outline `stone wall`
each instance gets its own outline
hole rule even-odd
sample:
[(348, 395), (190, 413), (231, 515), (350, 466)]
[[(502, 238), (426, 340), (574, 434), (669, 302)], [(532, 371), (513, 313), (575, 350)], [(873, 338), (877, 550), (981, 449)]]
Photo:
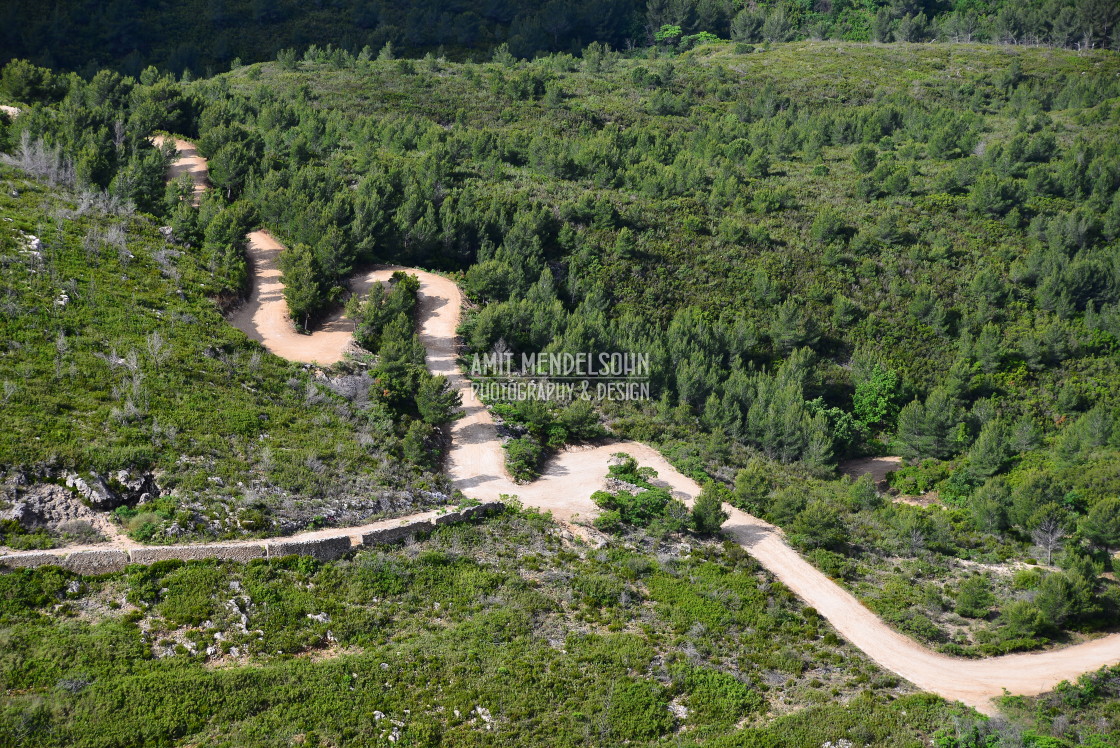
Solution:
[(14, 568), (27, 568), (48, 565), (62, 566), (65, 560), (65, 554), (60, 554), (48, 552), (34, 552), (17, 555), (6, 556), (1, 559), (7, 566)]
[(134, 549), (130, 552), (131, 563), (146, 564), (173, 559), (186, 561), (191, 560), (214, 559), (236, 561), (242, 562), (267, 557), (265, 545), (251, 544), (211, 544), (206, 545), (157, 546)]
[(92, 575), (103, 574), (121, 570), (127, 566), (130, 562), (129, 556), (126, 552), (118, 550), (87, 550), (74, 552), (69, 554), (62, 565), (66, 569), (84, 575)]
[(300, 540), (287, 540), (269, 541), (266, 546), (269, 559), (292, 555), (307, 555), (323, 561), (337, 560), (351, 550), (351, 541), (349, 535), (318, 539)]
[(323, 561), (337, 560), (356, 547), (380, 545), (395, 542), (419, 533), (430, 532), (438, 526), (451, 524), (499, 512), (505, 507), (501, 502), (489, 502), (438, 515), (431, 519), (416, 519), (400, 525), (375, 529), (363, 533), (358, 544), (353, 544), (349, 534), (320, 538), (301, 539), (297, 537), (250, 543), (211, 544), (142, 547), (130, 550), (100, 549), (68, 552), (64, 550), (24, 552), (0, 556), (0, 567), (27, 568), (54, 564), (83, 575), (95, 575), (121, 570), (131, 563), (148, 564), (163, 560), (197, 560), (212, 559), (242, 562), (262, 558), (276, 558), (291, 555), (307, 555)]

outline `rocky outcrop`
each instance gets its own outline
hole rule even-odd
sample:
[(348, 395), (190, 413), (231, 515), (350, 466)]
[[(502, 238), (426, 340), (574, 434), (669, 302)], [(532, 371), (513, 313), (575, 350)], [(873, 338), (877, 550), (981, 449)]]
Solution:
[(97, 511), (109, 511), (121, 506), (129, 506), (145, 503), (159, 495), (159, 488), (152, 473), (139, 473), (129, 470), (120, 470), (113, 474), (109, 481), (96, 474), (82, 476), (71, 472), (64, 474), (65, 485), (76, 493), (86, 505)]
[(120, 470), (114, 474), (114, 489), (123, 504), (130, 505), (143, 504), (159, 496), (159, 488), (155, 481), (154, 476), (150, 473), (138, 473), (128, 470)]
[(75, 528), (84, 523), (92, 534), (104, 529), (105, 519), (85, 505), (73, 491), (52, 483), (38, 483), (25, 488), (21, 485), (10, 487), (7, 493), (9, 498), (6, 507), (0, 511), (0, 519), (14, 520), (28, 530), (45, 529), (73, 533)]
[(64, 477), (66, 486), (74, 491), (86, 505), (97, 511), (108, 511), (124, 504), (110, 489), (107, 483), (99, 476), (93, 475), (82, 477), (75, 473), (66, 473)]

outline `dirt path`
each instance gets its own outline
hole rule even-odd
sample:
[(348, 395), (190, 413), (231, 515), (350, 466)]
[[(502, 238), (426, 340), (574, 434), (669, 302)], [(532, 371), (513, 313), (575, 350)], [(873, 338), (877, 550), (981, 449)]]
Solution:
[(189, 174), (194, 184), (192, 203), (197, 206), (201, 200), (201, 196), (209, 186), (208, 168), (207, 160), (201, 156), (195, 144), (183, 139), (160, 135), (156, 135), (151, 138), (152, 143), (158, 148), (162, 148), (167, 141), (172, 139), (179, 155), (169, 168), (169, 179), (174, 179), (184, 174)]
[[(947, 657), (933, 652), (891, 629), (856, 599), (806, 561), (784, 541), (780, 530), (746, 513), (728, 507), (731, 515), (723, 529), (765, 567), (874, 661), (925, 690), (963, 702), (989, 714), (996, 712), (991, 699), (1007, 691), (1031, 696), (1050, 690), (1058, 683), (1105, 665), (1120, 663), (1120, 634), (1057, 650), (976, 660)], [(456, 336), (462, 300), (459, 289), (448, 278), (411, 269), (421, 282), (420, 336), (427, 349), (432, 371), (445, 375), (462, 394), (466, 416), (454, 424), (447, 471), (458, 488), (475, 499), (497, 499), (502, 494), (516, 494), (524, 504), (553, 512), (561, 520), (592, 516), (596, 511), (589, 494), (602, 487), (612, 453), (623, 450), (658, 471), (660, 479), (688, 502), (700, 491), (696, 483), (675, 470), (657, 451), (640, 443), (626, 442), (564, 450), (548, 463), (541, 479), (527, 486), (515, 485), (506, 474), (500, 438), (490, 413), (472, 396), (469, 383), (456, 368)], [(344, 319), (329, 321), (325, 329), (311, 336), (297, 335), (276, 320), (286, 319), (275, 259), (282, 248), (263, 231), (251, 236), (257, 280), (255, 298), (243, 311), (238, 326), (275, 353), (296, 360), (329, 364), (342, 358), (349, 344), (350, 324)], [(359, 293), (376, 281), (386, 279), (393, 269), (387, 267), (357, 279), (354, 290)], [(878, 479), (895, 466), (888, 459), (858, 468), (870, 472)], [(339, 529), (293, 537), (302, 538)]]

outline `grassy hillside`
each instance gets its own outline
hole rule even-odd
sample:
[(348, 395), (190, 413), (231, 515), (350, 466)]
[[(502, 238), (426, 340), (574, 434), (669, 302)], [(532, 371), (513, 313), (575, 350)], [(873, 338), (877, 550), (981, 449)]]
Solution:
[(27, 482), (62, 479), (63, 472), (96, 473), (110, 482), (119, 470), (153, 473), (163, 495), (143, 507), (117, 512), (138, 537), (158, 541), (172, 539), (165, 530), (174, 523), (179, 537), (227, 535), (301, 528), (317, 516), (344, 523), (411, 505), (416, 476), (394, 462), (397, 440), (370, 419), (360, 373), (327, 377), (321, 372), (281, 361), (225, 323), (207, 292), (213, 279), (196, 250), (166, 240), (149, 217), (106, 210), (104, 197), (60, 192), (13, 169), (0, 166), (0, 240), (3, 353), (0, 358), (4, 405), (0, 450), (8, 502), (21, 496)]
[(428, 541), (358, 554), (351, 560), (322, 565), (307, 558), (237, 564), (165, 562), (100, 578), (80, 580), (53, 569), (0, 576), (7, 594), (0, 618), (0, 639), (6, 642), (0, 680), (8, 695), (0, 709), (0, 736), (23, 746), (191, 743), (195, 745), (388, 745), (390, 735), (411, 746), (654, 744), (762, 746), (801, 746), (848, 740), (886, 746), (911, 746), (925, 741), (959, 710), (931, 697), (916, 695), (836, 639), (826, 623), (765, 574), (736, 546), (707, 542), (659, 542), (641, 534), (629, 537), (633, 545), (595, 550), (571, 544), (550, 520), (534, 513), (510, 514), (481, 525), (439, 529)]
[[(1120, 335), (1120, 59), (1113, 53), (963, 46), (878, 46), (806, 42), (755, 49), (724, 44), (623, 56), (598, 49), (522, 62), (501, 54), (487, 64), (371, 59), (321, 50), (187, 84), (147, 71), (138, 81), (103, 71), (87, 81), (15, 65), (2, 78), (27, 111), (0, 132), (6, 150), (41, 140), (73, 159), (75, 179), (115, 198), (116, 214), (7, 169), (0, 201), (6, 350), (0, 358), (5, 406), (0, 448), (11, 491), (73, 471), (151, 470), (165, 492), (152, 504), (118, 513), (137, 538), (224, 535), (361, 519), (445, 490), (436, 466), (439, 412), (426, 419), (414, 377), (423, 366), (408, 324), (415, 288), (360, 310), (370, 342), (388, 361), (378, 388), (357, 362), (325, 374), (276, 360), (222, 322), (216, 302), (245, 292), (244, 229), (264, 224), (289, 246), (286, 283), (303, 322), (339, 305), (343, 280), (371, 261), (417, 264), (454, 272), (472, 301), (462, 332), (468, 350), (649, 352), (654, 400), (585, 410), (507, 404), (499, 407), (527, 476), (545, 453), (602, 421), (617, 432), (659, 444), (687, 472), (717, 481), (708, 490), (783, 526), (791, 542), (900, 630), (951, 654), (984, 655), (1077, 640), (1116, 627), (1120, 608), (1112, 554), (1120, 545), (1120, 376), (1115, 365)], [(624, 524), (642, 512), (616, 511), (604, 549), (565, 544), (546, 518), (518, 513), (486, 527), (442, 529), (427, 543), (361, 554), (343, 563), (164, 564), (81, 582), (53, 569), (6, 575), (3, 735), (15, 744), (162, 742), (343, 745), (398, 737), (414, 745), (684, 743), (723, 745), (926, 744), (974, 746), (999, 727), (913, 694), (840, 645), (819, 619), (733, 549), (683, 536), (653, 519), (648, 533)], [(1020, 728), (1060, 740), (1109, 741), (1108, 672), (1039, 700), (1007, 703)], [(160, 184), (164, 164), (145, 139), (159, 127), (197, 138), (216, 186), (197, 209)], [(905, 458), (886, 490), (836, 477), (842, 458), (890, 452)], [(894, 502), (892, 492), (921, 496), (926, 507)]]

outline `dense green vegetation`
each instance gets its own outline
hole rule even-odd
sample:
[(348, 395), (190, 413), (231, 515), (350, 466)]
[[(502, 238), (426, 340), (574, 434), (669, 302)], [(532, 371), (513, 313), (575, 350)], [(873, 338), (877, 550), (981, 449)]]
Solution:
[[(653, 744), (669, 738), (684, 745), (799, 746), (844, 740), (888, 746), (915, 746), (961, 710), (929, 696), (914, 695), (836, 638), (825, 622), (765, 574), (737, 546), (712, 542), (664, 543), (633, 533), (627, 546), (594, 550), (564, 542), (547, 516), (516, 512), (479, 525), (440, 528), (428, 541), (357, 553), (352, 559), (326, 565), (303, 557), (243, 564), (165, 562), (99, 578), (79, 578), (51, 567), (0, 576), (1, 685), (7, 690), (0, 712), (0, 741), (7, 745), (126, 745), (188, 742), (195, 745), (384, 745), (393, 734), (403, 746)], [(763, 722), (764, 714), (797, 711)]]
[[(734, 495), (745, 507), (786, 527), (792, 541), (828, 574), (849, 584), (871, 609), (900, 629), (946, 653), (989, 655), (1078, 639), (1075, 633), (1114, 628), (1120, 612), (1120, 587), (1103, 572), (1114, 568), (1107, 554), (1081, 534), (1064, 539), (1064, 550), (1054, 555), (1052, 568), (1035, 565), (1031, 545), (1012, 534), (998, 536), (978, 531), (969, 513), (960, 509), (924, 508), (884, 501), (866, 479), (852, 484), (796, 481), (762, 498), (749, 470), (742, 471)], [(1031, 563), (1013, 561), (1025, 557)]]
[(554, 0), (545, 4), (520, 0), (392, 3), (385, 0), (194, 0), (166, 5), (127, 0), (104, 3), (87, 0), (9, 0), (0, 11), (0, 64), (21, 56), (48, 67), (93, 72), (99, 64), (135, 76), (150, 63), (179, 74), (186, 70), (208, 75), (242, 63), (272, 59), (279, 51), (326, 45), (368, 56), (392, 57), (392, 50), (414, 57), (433, 51), (460, 59), (483, 56), (503, 44), (515, 55), (528, 58), (548, 52), (575, 52), (594, 42), (621, 49), (633, 46), (684, 47), (715, 38), (749, 42), (782, 42), (798, 39), (834, 39), (887, 42), (989, 42), (1091, 48), (1120, 48), (1119, 11), (1112, 0), (837, 0), (830, 2), (787, 0), (745, 3), (734, 0)]
[[(425, 350), (415, 331), (419, 283), (416, 278), (399, 271), (394, 273), (388, 288), (378, 283), (365, 298), (352, 297), (349, 307), (350, 317), (356, 321), (355, 342), (377, 356), (375, 367), (369, 370), (370, 396), (387, 409), (403, 434), (402, 455), (408, 463), (430, 470), (438, 470), (446, 435), (441, 429), (447, 423), (462, 416), (459, 392), (451, 390), (445, 377), (432, 375), (427, 369)], [(286, 270), (285, 282), (292, 280)], [(294, 287), (289, 282), (286, 293)]]
[[(502, 53), (486, 64), (370, 59), (320, 50), (184, 85), (148, 70), (138, 83), (103, 72), (89, 84), (17, 64), (5, 69), (5, 85), (33, 106), (4, 136), (56, 143), (75, 158), (77, 172), (112, 190), (135, 159), (115, 155), (114, 128), (171, 128), (198, 137), (217, 187), (199, 209), (160, 197), (176, 233), (203, 247), (218, 290), (235, 293), (240, 284), (231, 226), (250, 214), (295, 249), (287, 261), (288, 292), (304, 323), (339, 300), (338, 290), (356, 266), (386, 260), (458, 271), (475, 307), (462, 328), (469, 352), (635, 351), (650, 354), (653, 402), (604, 404), (602, 412), (615, 432), (659, 444), (686, 472), (732, 484), (737, 469), (749, 470), (741, 505), (787, 527), (827, 567), (832, 554), (869, 565), (843, 577), (881, 591), (898, 555), (939, 570), (954, 557), (989, 564), (1031, 559), (1063, 564), (1039, 583), (1063, 588), (1053, 616), (1019, 605), (1021, 635), (943, 643), (966, 648), (1030, 646), (1072, 627), (1109, 627), (1115, 619), (1110, 582), (1098, 578), (1116, 541), (1119, 430), (1116, 416), (1120, 213), (1116, 55), (969, 46), (869, 47), (790, 44), (748, 54), (716, 45), (681, 54), (663, 48), (631, 60), (595, 46), (578, 59), (560, 53), (527, 64)], [(512, 437), (506, 447), (515, 476), (531, 479), (548, 449), (597, 433), (594, 414), (580, 404), (495, 404)], [(894, 485), (936, 491), (948, 511), (883, 505), (873, 490), (860, 499), (829, 479), (839, 458), (888, 449), (912, 459)], [(383, 409), (411, 459), (431, 466), (438, 438), (415, 402)], [(387, 391), (411, 394), (420, 361), (404, 339), (398, 351), (414, 368)], [(823, 518), (850, 529), (849, 536), (812, 537)], [(372, 305), (370, 341), (393, 324)], [(957, 613), (955, 578), (940, 611)], [(919, 620), (910, 630), (940, 636)], [(993, 622), (1012, 611), (996, 603)]]

